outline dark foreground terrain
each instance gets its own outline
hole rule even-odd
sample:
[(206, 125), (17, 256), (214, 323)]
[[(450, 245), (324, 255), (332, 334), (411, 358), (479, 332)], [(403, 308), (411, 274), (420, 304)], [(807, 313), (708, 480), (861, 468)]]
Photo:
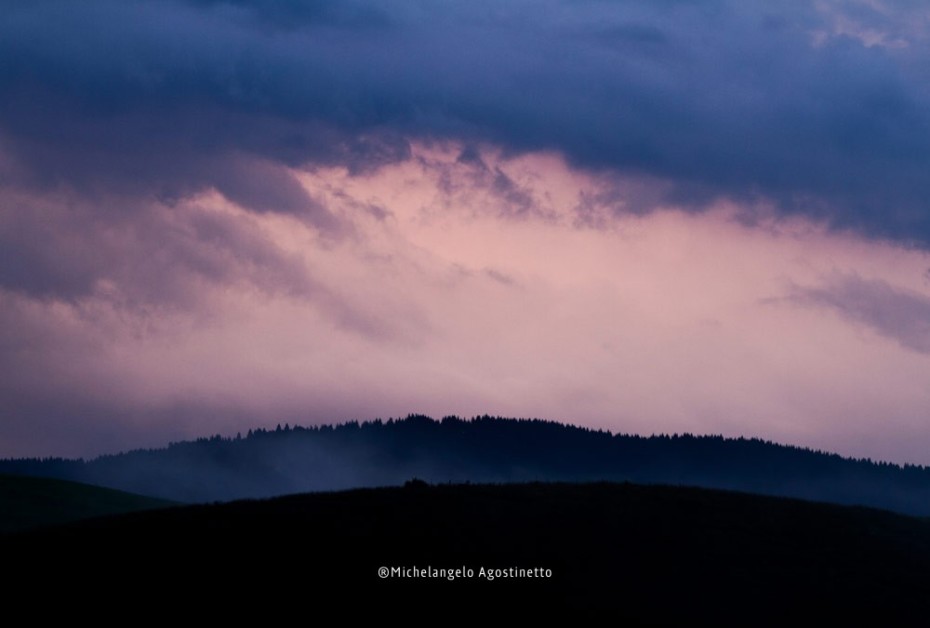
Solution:
[[(442, 608), (444, 613), (491, 612), (494, 602), (528, 615), (561, 608), (627, 625), (707, 622), (749, 625), (878, 617), (884, 622), (922, 624), (930, 605), (930, 522), (881, 511), (702, 489), (610, 484), (423, 485), (417, 482), (403, 487), (359, 490), (139, 512), (0, 537), (10, 608), (36, 594), (78, 614), (117, 599), (137, 612), (198, 613), (214, 616), (261, 617), (266, 621), (300, 611), (314, 625), (321, 611), (336, 609), (346, 618), (399, 612), (422, 619), (430, 617), (427, 608)], [(496, 571), (494, 581), (482, 575), (482, 569), (523, 569), (537, 577), (516, 578)], [(425, 569), (465, 570), (445, 577), (421, 577)], [(384, 566), (390, 577), (378, 576)]]

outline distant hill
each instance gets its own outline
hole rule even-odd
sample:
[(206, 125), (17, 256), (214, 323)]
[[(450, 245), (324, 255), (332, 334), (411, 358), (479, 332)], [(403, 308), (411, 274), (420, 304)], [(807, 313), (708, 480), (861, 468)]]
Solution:
[(75, 482), (46, 478), (0, 475), (0, 534), (41, 526), (65, 523), (88, 518), (170, 506), (173, 502)]
[[(882, 511), (702, 489), (616, 484), (412, 485), (405, 487), (291, 496), (265, 501), (247, 501), (136, 513), (0, 538), (5, 571), (18, 576), (7, 581), (5, 594), (40, 583), (43, 595), (68, 609), (96, 600), (118, 600), (126, 608), (177, 614), (200, 610), (212, 616), (315, 617), (325, 610), (353, 615), (401, 610), (411, 617), (428, 617), (428, 609), (441, 609), (442, 615), (517, 609), (521, 618), (564, 608), (626, 625), (794, 625), (801, 618), (830, 626), (845, 618), (857, 626), (879, 613), (882, 625), (924, 625), (930, 606), (930, 522)], [(93, 578), (86, 577), (86, 565), (93, 565)]]
[(857, 460), (758, 440), (686, 435), (646, 437), (619, 435), (551, 422), (483, 417), (467, 420), (448, 417), (439, 422), (419, 415), (404, 419), (306, 428), (285, 426), (274, 430), (255, 430), (242, 437), (204, 439), (173, 444), (164, 449), (135, 451), (83, 461), (65, 460), (0, 460), (0, 472), (69, 479), (184, 502), (200, 502), (264, 497), (300, 492), (397, 485), (415, 476), (431, 482), (622, 481), (708, 487), (884, 508), (916, 515), (930, 515), (930, 468)]

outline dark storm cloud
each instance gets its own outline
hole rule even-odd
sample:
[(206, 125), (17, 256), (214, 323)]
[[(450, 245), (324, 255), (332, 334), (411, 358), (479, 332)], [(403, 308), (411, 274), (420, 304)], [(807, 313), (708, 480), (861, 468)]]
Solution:
[(580, 166), (645, 174), (675, 182), (668, 198), (696, 207), (717, 196), (773, 199), (783, 211), (805, 214), (871, 235), (930, 245), (930, 214), (924, 201), (930, 194), (930, 72), (926, 67), (928, 37), (919, 4), (703, 1), (395, 3), (354, 2), (212, 1), (94, 1), (79, 3), (42, 0), (28, 3), (4, 2), (0, 39), (0, 123), (5, 151), (20, 165), (18, 183), (92, 189), (128, 187), (169, 200), (210, 186), (255, 211), (308, 211), (320, 229), (332, 229), (335, 220), (270, 165), (344, 164), (354, 173), (409, 156), (408, 139), (437, 137), (494, 142), (508, 150), (556, 149)]
[(896, 341), (903, 347), (925, 354), (930, 354), (930, 297), (898, 288), (884, 281), (864, 279), (856, 275), (840, 275), (821, 287), (813, 288), (796, 288), (790, 299), (801, 304), (830, 308), (849, 321), (867, 326), (879, 334)]

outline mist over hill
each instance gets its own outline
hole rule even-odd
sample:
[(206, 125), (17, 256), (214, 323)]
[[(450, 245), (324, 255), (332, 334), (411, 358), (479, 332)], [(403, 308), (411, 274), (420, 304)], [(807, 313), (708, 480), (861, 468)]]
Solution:
[(433, 483), (609, 480), (719, 488), (845, 504), (869, 505), (915, 515), (930, 516), (930, 468), (850, 459), (837, 455), (753, 439), (686, 435), (640, 436), (617, 434), (546, 421), (479, 416), (469, 421), (450, 416), (439, 421), (413, 414), (405, 419), (307, 427), (280, 426), (274, 430), (259, 429), (232, 438), (214, 437), (172, 444), (163, 449), (139, 450), (87, 460), (29, 459), (0, 461), (0, 472), (69, 479), (177, 501), (200, 502), (266, 497), (301, 492), (398, 485), (414, 477)]

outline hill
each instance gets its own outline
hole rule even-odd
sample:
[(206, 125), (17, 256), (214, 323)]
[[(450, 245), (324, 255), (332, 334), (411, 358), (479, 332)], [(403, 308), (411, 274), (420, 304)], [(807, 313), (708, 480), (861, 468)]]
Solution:
[(116, 490), (56, 479), (0, 475), (0, 533), (12, 532), (38, 526), (58, 524), (89, 518), (155, 508), (163, 508), (173, 504), (169, 501), (146, 497)]
[[(100, 519), (0, 538), (7, 568), (20, 575), (19, 583), (41, 576), (44, 591), (64, 600), (105, 592), (106, 598), (169, 613), (194, 607), (214, 615), (257, 613), (269, 621), (277, 614), (342, 610), (353, 616), (396, 609), (423, 618), (429, 607), (449, 613), (506, 608), (528, 614), (566, 608), (629, 625), (700, 623), (754, 625), (874, 616), (897, 625), (916, 621), (930, 609), (930, 522), (881, 511), (702, 489), (600, 483), (590, 484), (424, 485), (413, 483), (404, 487), (290, 496), (268, 500), (182, 507)], [(82, 565), (94, 564), (94, 579), (75, 578)], [(40, 564), (32, 559), (39, 554), (47, 558)]]
[(17, 460), (0, 462), (0, 472), (69, 479), (187, 503), (264, 497), (301, 492), (398, 485), (414, 476), (433, 482), (624, 481), (708, 487), (884, 508), (915, 515), (930, 515), (930, 469), (859, 460), (751, 439), (729, 439), (718, 436), (666, 435), (644, 437), (609, 433), (544, 421), (479, 417), (468, 421), (448, 416), (440, 422), (419, 415), (404, 419), (307, 428), (286, 426), (272, 431), (259, 430), (234, 438), (212, 438), (173, 444), (163, 449), (134, 451), (90, 460)]

